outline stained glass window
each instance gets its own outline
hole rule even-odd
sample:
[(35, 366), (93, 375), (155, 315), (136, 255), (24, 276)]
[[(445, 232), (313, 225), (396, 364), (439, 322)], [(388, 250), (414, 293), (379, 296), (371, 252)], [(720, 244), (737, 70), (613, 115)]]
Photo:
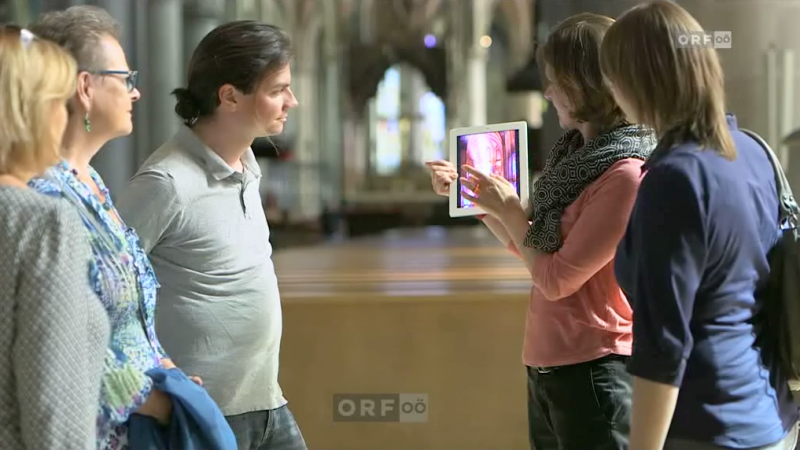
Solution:
[(400, 165), (402, 154), (399, 124), (401, 117), (400, 92), (400, 72), (395, 66), (387, 70), (383, 80), (379, 85), (375, 102), (375, 116), (372, 124), (373, 128), (372, 133), (374, 137), (373, 144), (370, 149), (375, 172), (379, 174), (389, 174), (395, 171)]
[(421, 163), (432, 160), (439, 159), (445, 159), (447, 151), (444, 147), (446, 131), (446, 121), (445, 108), (443, 103), (436, 95), (428, 90), (419, 101), (419, 111), (423, 118), (421, 125), (423, 137), (423, 147), (420, 153), (422, 159)]
[[(422, 164), (426, 161), (445, 158), (447, 152), (445, 148), (446, 120), (445, 110), (443, 102), (425, 86), (414, 87), (412, 92), (401, 94), (401, 86), (408, 86), (408, 83), (401, 84), (402, 73), (399, 67), (395, 66), (387, 70), (383, 80), (379, 85), (376, 97), (372, 103), (372, 128), (373, 144), (371, 149), (373, 169), (375, 173), (383, 175), (395, 172), (402, 162), (404, 144), (422, 146), (411, 153), (417, 157), (415, 163)], [(411, 107), (417, 110), (418, 118), (403, 117), (402, 94), (418, 96), (412, 103)], [(411, 120), (416, 120), (414, 125), (421, 138), (414, 144), (408, 141)]]

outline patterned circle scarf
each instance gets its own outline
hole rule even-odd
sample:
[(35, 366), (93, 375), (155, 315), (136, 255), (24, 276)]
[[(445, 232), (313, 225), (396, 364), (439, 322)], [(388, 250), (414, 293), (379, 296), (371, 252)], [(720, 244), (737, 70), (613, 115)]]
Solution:
[(650, 130), (637, 125), (626, 124), (610, 130), (591, 140), (583, 147), (583, 137), (578, 130), (569, 130), (555, 144), (546, 161), (541, 177), (534, 183), (532, 199), (532, 216), (533, 222), (526, 235), (525, 246), (549, 253), (557, 252), (563, 244), (560, 230), (561, 218), (565, 209), (593, 182), (618, 161), (631, 158), (646, 160), (657, 144), (657, 139)]

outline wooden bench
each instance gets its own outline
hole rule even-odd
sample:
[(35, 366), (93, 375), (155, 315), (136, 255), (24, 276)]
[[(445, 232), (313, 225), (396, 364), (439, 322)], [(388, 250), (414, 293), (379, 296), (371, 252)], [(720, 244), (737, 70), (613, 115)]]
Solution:
[[(505, 251), (482, 226), (446, 229), (436, 228), (391, 231), (378, 236), (318, 247), (278, 251), (274, 257), (283, 299), (284, 323), (280, 381), (291, 407), (311, 450), (502, 450), (527, 449), (526, 376), (520, 357), (530, 282), (523, 264)], [(333, 395), (345, 393), (423, 393), (428, 395), (428, 421), (421, 423), (342, 422), (334, 420)]]

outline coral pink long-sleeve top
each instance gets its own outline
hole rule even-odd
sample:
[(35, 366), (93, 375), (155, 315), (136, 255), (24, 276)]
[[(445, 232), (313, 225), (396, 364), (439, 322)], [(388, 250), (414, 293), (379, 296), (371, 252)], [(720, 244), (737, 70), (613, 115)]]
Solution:
[(643, 161), (636, 159), (626, 159), (616, 163), (584, 190), (562, 215), (561, 228), (563, 247), (555, 253), (541, 254), (536, 260), (532, 275), (533, 284), (526, 321), (522, 360), (526, 366), (541, 367), (561, 366), (594, 360), (609, 354), (630, 355), (632, 346), (632, 309), (616, 280), (613, 261), (617, 246), (624, 234), (643, 174)]

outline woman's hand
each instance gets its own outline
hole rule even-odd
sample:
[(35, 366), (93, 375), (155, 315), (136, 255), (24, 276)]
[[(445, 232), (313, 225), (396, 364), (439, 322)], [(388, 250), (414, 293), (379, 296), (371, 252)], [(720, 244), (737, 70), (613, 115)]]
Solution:
[(489, 175), (481, 172), (469, 165), (461, 166), (468, 176), (460, 178), (461, 184), (467, 188), (472, 194), (462, 192), (462, 196), (475, 204), (492, 216), (499, 217), (507, 206), (512, 204), (517, 206), (521, 203), (515, 187), (511, 183), (501, 176), (493, 174)]
[(431, 169), (431, 180), (433, 189), (438, 195), (445, 196), (449, 196), (451, 184), (458, 179), (458, 173), (454, 165), (448, 161), (440, 160), (432, 161), (424, 163)]
[(169, 424), (173, 406), (169, 395), (157, 389), (152, 389), (146, 401), (136, 412), (139, 414), (152, 417), (157, 420), (159, 424), (165, 425)]

